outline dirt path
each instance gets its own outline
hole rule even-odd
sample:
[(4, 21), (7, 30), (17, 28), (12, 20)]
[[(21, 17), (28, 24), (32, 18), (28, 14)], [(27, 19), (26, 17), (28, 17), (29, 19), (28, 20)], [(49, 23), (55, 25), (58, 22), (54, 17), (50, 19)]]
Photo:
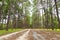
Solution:
[(0, 37), (0, 40), (14, 40), (18, 37), (24, 34), (27, 30), (27, 29), (23, 30), (18, 32), (16, 32), (9, 34), (5, 35)]
[(40, 37), (37, 37), (41, 39), (39, 40), (60, 40), (60, 34), (58, 33), (48, 31), (42, 30), (38, 31), (40, 30), (34, 30), (34, 32), (38, 34), (36, 35)]
[(16, 39), (17, 40), (27, 40), (27, 36), (29, 35), (30, 30), (29, 30), (26, 32), (21, 36)]
[(23, 31), (10, 34), (0, 37), (0, 40), (60, 40), (60, 34), (58, 33), (47, 31), (43, 30), (31, 29), (26, 29), (28, 30), (23, 30)]

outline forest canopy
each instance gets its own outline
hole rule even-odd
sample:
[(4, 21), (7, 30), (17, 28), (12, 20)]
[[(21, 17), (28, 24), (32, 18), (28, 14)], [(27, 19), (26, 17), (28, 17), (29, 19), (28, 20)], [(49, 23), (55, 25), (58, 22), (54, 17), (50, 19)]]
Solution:
[(52, 29), (52, 30), (56, 28), (58, 28), (59, 30), (60, 26), (60, 0), (0, 0), (0, 30), (5, 29), (7, 30), (11, 28), (15, 29), (16, 28), (41, 28)]

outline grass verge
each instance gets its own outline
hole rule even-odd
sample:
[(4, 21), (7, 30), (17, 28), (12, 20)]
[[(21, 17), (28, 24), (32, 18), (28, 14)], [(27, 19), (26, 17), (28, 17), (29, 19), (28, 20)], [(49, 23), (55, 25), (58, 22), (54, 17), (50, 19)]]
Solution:
[(0, 30), (0, 36), (4, 35), (15, 32), (23, 30), (24, 29), (9, 29), (8, 31), (4, 30)]

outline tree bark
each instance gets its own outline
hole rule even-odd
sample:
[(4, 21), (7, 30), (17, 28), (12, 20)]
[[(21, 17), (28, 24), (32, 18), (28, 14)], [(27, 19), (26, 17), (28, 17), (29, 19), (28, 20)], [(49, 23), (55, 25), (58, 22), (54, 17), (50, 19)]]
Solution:
[(54, 0), (56, 8), (57, 17), (58, 21), (58, 26), (60, 30), (60, 22), (59, 15), (57, 3), (57, 0)]

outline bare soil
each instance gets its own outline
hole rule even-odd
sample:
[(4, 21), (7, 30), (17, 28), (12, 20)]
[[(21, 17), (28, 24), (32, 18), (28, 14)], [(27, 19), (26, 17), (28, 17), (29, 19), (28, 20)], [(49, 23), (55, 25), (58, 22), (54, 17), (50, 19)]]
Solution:
[(5, 38), (3, 37), (2, 39), (0, 36), (0, 39), (7, 40), (60, 40), (60, 33), (52, 31), (41, 30), (37, 29), (27, 29), (27, 30), (20, 32), (19, 32), (16, 34), (9, 36), (11, 37)]

